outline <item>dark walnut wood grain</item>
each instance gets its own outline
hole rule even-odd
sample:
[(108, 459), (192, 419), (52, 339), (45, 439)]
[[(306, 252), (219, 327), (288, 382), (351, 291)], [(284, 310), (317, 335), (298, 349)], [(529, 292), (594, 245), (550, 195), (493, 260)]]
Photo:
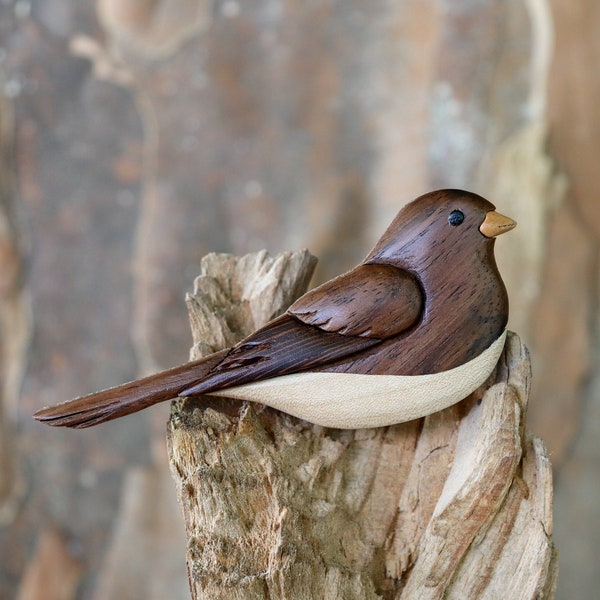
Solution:
[(425, 303), (424, 295), (418, 282), (410, 273), (395, 266), (383, 264), (361, 264), (351, 271), (307, 293), (290, 307), (288, 313), (307, 325), (313, 325), (324, 331), (340, 333), (345, 336), (357, 336), (384, 339), (403, 333), (418, 321)]
[(189, 397), (280, 375), (304, 371), (319, 371), (398, 375), (417, 375), (441, 372), (467, 363), (489, 347), (504, 331), (508, 317), (508, 298), (494, 259), (494, 236), (514, 227), (514, 222), (496, 213), (491, 203), (477, 195), (458, 190), (442, 190), (425, 195), (405, 206), (364, 261), (353, 270), (318, 287), (298, 299), (283, 316), (275, 319), (229, 350), (147, 378), (40, 411), (34, 417), (51, 425), (85, 427), (139, 410), (154, 403), (180, 396)]

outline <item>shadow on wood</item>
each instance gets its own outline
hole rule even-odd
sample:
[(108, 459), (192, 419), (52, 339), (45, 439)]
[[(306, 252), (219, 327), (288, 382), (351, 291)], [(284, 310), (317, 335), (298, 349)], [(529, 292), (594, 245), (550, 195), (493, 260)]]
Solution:
[[(550, 464), (542, 441), (528, 434), (525, 422), (531, 375), (528, 353), (516, 335), (510, 334), (498, 367), (485, 386), (457, 405), (419, 420), (383, 428), (341, 431), (313, 425), (274, 410), (225, 399), (207, 398), (176, 402), (168, 427), (169, 456), (188, 535), (187, 560), (192, 598), (322, 598), (331, 599), (412, 598), (552, 598), (556, 580), (556, 555), (552, 542), (552, 484)], [(194, 338), (193, 359), (234, 343), (283, 310), (304, 290), (315, 263), (308, 253), (286, 253), (272, 259), (262, 252), (238, 258), (228, 255), (209, 255), (204, 259), (194, 294), (187, 298)]]

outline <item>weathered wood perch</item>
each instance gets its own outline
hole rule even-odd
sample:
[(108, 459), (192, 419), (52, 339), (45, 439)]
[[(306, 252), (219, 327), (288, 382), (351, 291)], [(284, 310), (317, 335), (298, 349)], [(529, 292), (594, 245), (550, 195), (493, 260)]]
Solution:
[[(552, 598), (558, 569), (552, 539), (552, 485), (550, 464), (543, 442), (526, 431), (525, 421), (531, 376), (528, 354), (517, 335), (510, 334), (500, 363), (486, 386), (459, 404), (420, 420), (378, 429), (338, 430), (315, 426), (268, 408), (215, 398), (178, 402), (174, 407), (168, 427), (169, 457), (188, 536), (187, 565), (193, 599), (369, 599), (498, 598), (507, 599)], [(202, 263), (202, 273), (188, 302), (194, 339), (193, 359), (230, 345), (285, 309), (306, 288), (315, 260), (306, 252), (286, 253), (273, 258), (263, 252), (238, 258), (230, 255), (208, 255)]]

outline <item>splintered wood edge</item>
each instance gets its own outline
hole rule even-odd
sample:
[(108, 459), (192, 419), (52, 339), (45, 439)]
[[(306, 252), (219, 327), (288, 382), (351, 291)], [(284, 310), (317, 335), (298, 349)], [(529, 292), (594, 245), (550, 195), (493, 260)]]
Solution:
[(186, 296), (194, 344), (190, 358), (194, 360), (233, 345), (273, 318), (283, 313), (307, 288), (318, 260), (305, 249), (293, 252), (284, 252), (272, 257), (265, 250), (239, 257), (229, 254), (208, 254), (201, 260), (201, 275), (195, 280), (193, 293)]
[(484, 393), (482, 398), (462, 419), (459, 426), (453, 462), (430, 521), (418, 544), (418, 555), (402, 593), (401, 598), (430, 598), (499, 597), (548, 598), (553, 596), (557, 577), (556, 554), (551, 538), (552, 528), (552, 477), (551, 466), (543, 442), (527, 433), (523, 425), (531, 374), (529, 354), (515, 333), (510, 333), (504, 357), (499, 364), (496, 380)]
[(442, 590), (446, 589), (476, 536), (484, 531), (504, 500), (513, 478), (521, 455), (519, 428), (520, 411), (511, 388), (498, 383), (485, 392), (481, 402), (475, 405), (461, 421), (458, 430), (454, 458), (443, 488), (430, 521), (419, 543), (419, 556), (408, 578), (404, 594), (408, 598), (414, 597), (425, 580), (428, 588)]

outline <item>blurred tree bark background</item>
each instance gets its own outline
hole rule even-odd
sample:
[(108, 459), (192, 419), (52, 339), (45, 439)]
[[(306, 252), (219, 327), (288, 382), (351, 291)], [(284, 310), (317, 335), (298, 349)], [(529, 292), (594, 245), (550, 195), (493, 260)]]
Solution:
[(364, 255), (404, 202), (436, 187), (461, 187), (483, 194), (520, 225), (496, 245), (512, 302), (511, 323), (533, 352), (534, 392), (530, 405), (529, 427), (548, 443), (556, 470), (555, 538), (560, 554), (558, 598), (591, 598), (600, 585), (597, 557), (600, 552), (600, 446), (600, 333), (598, 317), (600, 220), (598, 160), (600, 153), (600, 6), (592, 0), (402, 0), (285, 2), (281, 0), (43, 0), (9, 0), (0, 4), (0, 598), (187, 598), (183, 526), (167, 466), (164, 439), (168, 405), (85, 432), (50, 430), (29, 418), (37, 408), (185, 361), (191, 341), (184, 303), (204, 253), (307, 248), (320, 258), (317, 283), (350, 267)]

